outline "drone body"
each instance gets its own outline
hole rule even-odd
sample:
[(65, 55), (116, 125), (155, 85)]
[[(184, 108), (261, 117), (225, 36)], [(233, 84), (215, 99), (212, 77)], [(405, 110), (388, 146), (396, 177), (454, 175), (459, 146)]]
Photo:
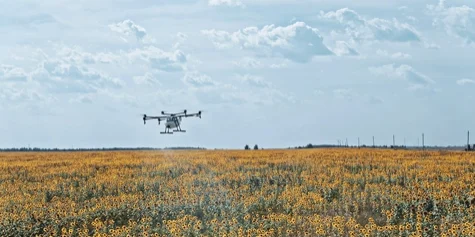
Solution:
[[(182, 130), (180, 126), (181, 122), (182, 122), (182, 118), (193, 117), (199, 117), (201, 120), (201, 116), (202, 110), (197, 113), (187, 114), (187, 110), (182, 111), (184, 112), (174, 113), (167, 113), (163, 111), (161, 112), (163, 116), (148, 116), (144, 113), (143, 118), (144, 124), (146, 124), (146, 121), (149, 120), (157, 119), (159, 126), (161, 121), (165, 121), (165, 131), (160, 133), (163, 134), (173, 134), (173, 132), (186, 132), (186, 130)], [(172, 132), (169, 131), (172, 129)]]

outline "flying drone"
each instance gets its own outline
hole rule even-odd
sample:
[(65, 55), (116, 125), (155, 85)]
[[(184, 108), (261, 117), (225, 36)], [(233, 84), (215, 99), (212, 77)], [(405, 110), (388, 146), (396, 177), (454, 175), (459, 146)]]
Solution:
[[(158, 124), (159, 126), (161, 121), (165, 121), (165, 130), (164, 132), (160, 132), (160, 134), (173, 134), (173, 132), (186, 132), (186, 130), (182, 130), (180, 126), (182, 119), (182, 118), (193, 117), (197, 117), (201, 118), (202, 111), (198, 111), (198, 113), (194, 113), (190, 114), (187, 113), (187, 109), (182, 112), (176, 113), (168, 113), (163, 111), (161, 112), (162, 116), (147, 116), (145, 113), (143, 116), (143, 120), (145, 125), (147, 120), (152, 120), (156, 119), (158, 120)], [(174, 129), (175, 128), (176, 129), (171, 132), (170, 133), (170, 129)]]

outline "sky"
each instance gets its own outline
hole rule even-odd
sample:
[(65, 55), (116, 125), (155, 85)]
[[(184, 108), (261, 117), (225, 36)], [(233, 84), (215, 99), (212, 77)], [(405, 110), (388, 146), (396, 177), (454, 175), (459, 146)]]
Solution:
[[(417, 145), (423, 132), (426, 145), (465, 145), (467, 129), (475, 131), (475, 66), (475, 2), (458, 0), (383, 1), (379, 0), (177, 0), (101, 0), (8, 1), (8, 7), (0, 8), (0, 147), (57, 147), (61, 148), (198, 146), (209, 148), (243, 148), (245, 144), (269, 148), (288, 147), (309, 144), (335, 144), (339, 140), (348, 139), (349, 144), (371, 144), (373, 135), (377, 145), (392, 144), (393, 133), (397, 144)], [(179, 111), (185, 109), (192, 113), (203, 109), (203, 118), (188, 118), (181, 123), (187, 134), (159, 135), (165, 128), (151, 121), (144, 126), (141, 114), (159, 115), (161, 111)]]

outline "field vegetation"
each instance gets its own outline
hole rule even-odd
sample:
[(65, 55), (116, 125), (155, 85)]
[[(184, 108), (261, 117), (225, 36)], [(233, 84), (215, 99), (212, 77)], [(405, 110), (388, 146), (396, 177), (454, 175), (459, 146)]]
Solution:
[(304, 150), (208, 151), (155, 151), (24, 153), (0, 153), (0, 236), (252, 236), (475, 236), (475, 153), (430, 151), (432, 152), (359, 149), (310, 149)]

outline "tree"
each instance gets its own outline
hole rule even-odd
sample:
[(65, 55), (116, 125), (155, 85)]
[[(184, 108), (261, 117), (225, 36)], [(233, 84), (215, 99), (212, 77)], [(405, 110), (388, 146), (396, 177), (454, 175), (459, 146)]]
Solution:
[(254, 150), (258, 150), (259, 149), (257, 143), (254, 147)]
[(250, 150), (250, 148), (246, 143), (245, 148), (245, 150)]

